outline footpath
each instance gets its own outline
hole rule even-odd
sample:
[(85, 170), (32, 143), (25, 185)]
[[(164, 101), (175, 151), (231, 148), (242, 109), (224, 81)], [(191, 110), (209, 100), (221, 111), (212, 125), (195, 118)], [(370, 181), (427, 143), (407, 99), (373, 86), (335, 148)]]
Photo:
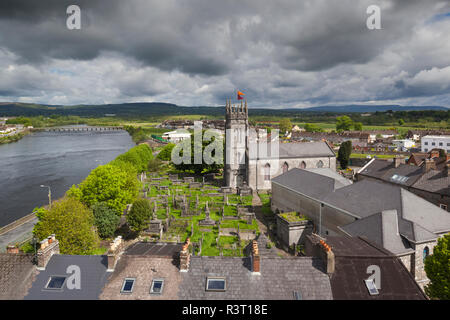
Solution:
[(17, 220), (12, 223), (0, 228), (0, 252), (6, 252), (6, 247), (11, 244), (20, 244), (32, 238), (32, 231), (34, 226), (37, 222), (37, 218), (34, 213), (33, 213)]

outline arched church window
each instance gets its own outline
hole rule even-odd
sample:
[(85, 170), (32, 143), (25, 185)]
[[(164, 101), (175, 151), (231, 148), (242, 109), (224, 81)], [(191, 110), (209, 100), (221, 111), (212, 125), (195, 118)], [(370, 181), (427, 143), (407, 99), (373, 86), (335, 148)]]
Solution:
[(323, 168), (324, 165), (323, 161), (319, 160), (317, 163), (317, 168)]
[(283, 165), (282, 169), (284, 174), (286, 172), (289, 170), (289, 166), (287, 162), (286, 161)]
[(424, 262), (426, 258), (429, 254), (429, 248), (426, 246), (423, 250), (423, 260)]
[(270, 181), (270, 165), (271, 164), (267, 163), (264, 168), (264, 180), (266, 181)]
[(306, 164), (305, 161), (302, 161), (300, 165), (301, 170), (302, 169), (305, 169), (306, 168)]

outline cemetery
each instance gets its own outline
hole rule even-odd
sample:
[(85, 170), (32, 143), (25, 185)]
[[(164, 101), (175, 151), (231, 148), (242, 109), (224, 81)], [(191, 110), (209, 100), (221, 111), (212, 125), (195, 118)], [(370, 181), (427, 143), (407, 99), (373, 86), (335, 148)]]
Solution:
[(220, 187), (210, 179), (206, 180), (202, 177), (183, 176), (163, 171), (140, 175), (140, 179), (142, 186), (139, 197), (149, 201), (151, 209), (151, 217), (146, 230), (140, 234), (146, 241), (183, 242), (189, 237), (191, 239), (193, 254), (207, 256), (243, 256), (245, 247), (258, 235), (259, 231), (252, 205), (252, 195), (248, 193), (235, 194), (230, 192), (229, 188)]

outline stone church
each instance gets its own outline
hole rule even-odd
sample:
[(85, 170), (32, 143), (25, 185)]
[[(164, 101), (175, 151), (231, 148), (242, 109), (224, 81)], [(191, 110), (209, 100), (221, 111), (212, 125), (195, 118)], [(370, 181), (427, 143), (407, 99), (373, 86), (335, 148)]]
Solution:
[(264, 190), (271, 189), (271, 179), (293, 168), (307, 169), (312, 168), (330, 168), (336, 171), (336, 155), (327, 143), (323, 141), (317, 142), (283, 143), (274, 140), (266, 134), (259, 132), (249, 127), (247, 102), (236, 105), (226, 102), (226, 140), (224, 174), (226, 186), (233, 188), (240, 188), (247, 185), (254, 190)]

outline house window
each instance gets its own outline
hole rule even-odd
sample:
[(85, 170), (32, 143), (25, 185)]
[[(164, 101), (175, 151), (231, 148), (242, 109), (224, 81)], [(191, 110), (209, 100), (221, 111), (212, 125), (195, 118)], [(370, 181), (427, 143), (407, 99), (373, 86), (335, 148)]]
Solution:
[(284, 174), (286, 172), (289, 170), (289, 166), (286, 161), (283, 165), (282, 169)]
[(51, 276), (48, 281), (45, 287), (45, 289), (56, 290), (61, 290), (65, 284), (66, 276)]
[(426, 145), (428, 145), (428, 142), (423, 143)]
[(317, 163), (317, 168), (323, 168), (324, 165), (323, 161), (319, 160)]
[(439, 142), (439, 146), (443, 146), (443, 143), (441, 142)]
[(441, 204), (439, 205), (441, 209), (447, 210), (448, 206), (447, 208), (447, 205), (443, 204)]
[(264, 168), (264, 180), (266, 181), (270, 181), (270, 165), (271, 164), (267, 163)]
[(450, 143), (447, 143), (447, 146), (450, 146)]
[(121, 293), (132, 293), (135, 281), (135, 278), (125, 278), (125, 279), (122, 286)]
[(423, 150), (426, 152), (429, 150), (426, 148)]
[(152, 284), (150, 290), (150, 294), (162, 294), (164, 285), (164, 280), (162, 279), (154, 279), (152, 282)]
[(221, 277), (208, 277), (207, 280), (206, 287), (206, 291), (226, 291), (226, 282), (225, 278)]
[(429, 248), (426, 246), (423, 250), (423, 261), (425, 261), (426, 257), (430, 256), (429, 255)]
[(435, 146), (435, 142), (432, 142), (432, 146)]
[(300, 165), (301, 170), (302, 169), (306, 169), (306, 165), (305, 161), (302, 161)]

